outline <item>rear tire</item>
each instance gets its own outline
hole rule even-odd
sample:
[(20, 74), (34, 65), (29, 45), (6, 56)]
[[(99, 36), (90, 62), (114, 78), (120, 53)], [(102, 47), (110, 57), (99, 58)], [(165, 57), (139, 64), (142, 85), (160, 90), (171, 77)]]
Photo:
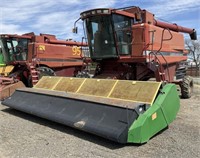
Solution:
[(187, 76), (186, 75), (183, 79), (183, 80), (180, 87), (181, 87), (181, 97), (186, 99), (191, 97), (193, 90), (193, 79), (191, 77)]
[(44, 76), (56, 76), (55, 72), (50, 68), (46, 67), (39, 67), (38, 66), (37, 71), (39, 71), (39, 79), (40, 79)]

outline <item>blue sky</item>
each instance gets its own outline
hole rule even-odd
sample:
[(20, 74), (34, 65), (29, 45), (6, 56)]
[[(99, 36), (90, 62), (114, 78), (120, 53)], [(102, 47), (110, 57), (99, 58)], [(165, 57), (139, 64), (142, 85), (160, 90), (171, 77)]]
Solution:
[[(76, 35), (71, 32), (73, 25), (75, 20), (79, 18), (80, 12), (90, 9), (95, 8), (104, 7), (115, 8), (119, 8), (129, 6), (138, 6), (143, 9), (145, 9), (155, 14), (156, 17), (172, 23), (176, 23), (185, 27), (194, 28), (196, 29), (199, 37), (200, 37), (200, 0), (172, 0), (174, 1), (166, 0), (84, 0), (31, 0), (0, 0), (0, 33), (10, 33), (21, 34), (29, 32), (34, 32), (37, 34), (42, 33), (55, 34), (59, 39), (63, 39), (72, 38), (77, 40), (81, 40), (82, 35), (80, 30), (80, 33)], [(83, 29), (80, 25), (79, 30)]]

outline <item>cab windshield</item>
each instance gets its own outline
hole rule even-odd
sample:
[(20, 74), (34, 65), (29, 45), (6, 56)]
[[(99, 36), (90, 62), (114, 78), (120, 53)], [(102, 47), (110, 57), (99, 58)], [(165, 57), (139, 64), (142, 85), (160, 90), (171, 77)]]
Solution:
[(133, 40), (131, 27), (133, 24), (133, 18), (128, 17), (121, 15), (116, 14), (113, 14), (109, 15), (98, 15), (87, 18), (85, 20), (89, 45), (91, 58), (94, 59), (116, 58), (120, 56), (124, 56), (131, 55), (132, 47), (132, 38)]
[(91, 56), (91, 58), (96, 59), (101, 58), (99, 59), (108, 58), (114, 58), (118, 57), (115, 45), (113, 33), (113, 30), (111, 22), (111, 16), (95, 16), (93, 17), (88, 18), (85, 20), (86, 24), (87, 32), (89, 45)]

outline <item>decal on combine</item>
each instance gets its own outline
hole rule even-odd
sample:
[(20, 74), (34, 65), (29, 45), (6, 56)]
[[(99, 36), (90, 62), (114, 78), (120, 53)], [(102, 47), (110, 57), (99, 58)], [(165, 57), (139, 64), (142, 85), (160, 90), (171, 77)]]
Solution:
[(81, 48), (76, 46), (73, 46), (72, 49), (72, 53), (73, 51), (72, 55), (75, 55), (80, 56), (81, 54)]
[(39, 45), (39, 50), (41, 51), (45, 51), (45, 45)]

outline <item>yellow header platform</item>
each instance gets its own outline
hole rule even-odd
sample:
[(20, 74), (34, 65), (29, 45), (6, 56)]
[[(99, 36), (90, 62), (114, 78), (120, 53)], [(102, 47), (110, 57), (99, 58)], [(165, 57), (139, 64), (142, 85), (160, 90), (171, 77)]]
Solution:
[(63, 91), (65, 92), (91, 96), (107, 98), (123, 100), (127, 101), (144, 103), (148, 104), (152, 104), (160, 88), (161, 82), (136, 81), (124, 80), (101, 79), (82, 78), (56, 77), (44, 76), (39, 81), (34, 87), (34, 88), (38, 88), (51, 90), (56, 91)]

